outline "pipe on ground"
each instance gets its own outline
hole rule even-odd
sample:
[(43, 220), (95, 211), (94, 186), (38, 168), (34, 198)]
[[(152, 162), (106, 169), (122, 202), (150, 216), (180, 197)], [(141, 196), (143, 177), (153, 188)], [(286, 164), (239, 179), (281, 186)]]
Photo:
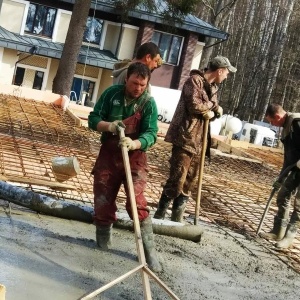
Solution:
[[(55, 199), (45, 195), (40, 194), (20, 188), (2, 181), (0, 181), (0, 198), (21, 206), (28, 208), (37, 212), (56, 217), (80, 221), (88, 223), (92, 223), (94, 210), (90, 207), (77, 203), (72, 203), (67, 201)], [(193, 241), (194, 242), (200, 242), (203, 231), (201, 227), (192, 225), (183, 225), (175, 222), (153, 219), (153, 231), (157, 234), (170, 236)], [(118, 217), (118, 221), (114, 223), (114, 227), (133, 231), (133, 222), (130, 220), (125, 220)]]

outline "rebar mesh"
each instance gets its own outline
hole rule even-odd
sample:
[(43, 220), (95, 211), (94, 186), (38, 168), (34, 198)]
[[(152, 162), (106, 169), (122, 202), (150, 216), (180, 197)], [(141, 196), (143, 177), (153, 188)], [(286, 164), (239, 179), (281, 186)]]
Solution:
[[(100, 148), (99, 134), (84, 127), (77, 127), (73, 119), (59, 108), (52, 104), (22, 99), (12, 96), (0, 95), (0, 176), (9, 182), (38, 193), (46, 194), (59, 199), (72, 200), (78, 201), (87, 205), (93, 205), (92, 175), (91, 171)], [(280, 152), (267, 151), (257, 148), (241, 149), (244, 156), (261, 160), (262, 164), (253, 160), (247, 160), (229, 156), (217, 155), (212, 156), (211, 162), (205, 161), (201, 200), (200, 219), (222, 225), (251, 237), (254, 237), (272, 188), (272, 182), (278, 174), (284, 158)], [(171, 145), (160, 139), (148, 152), (149, 174), (147, 189), (145, 193), (150, 208), (154, 210), (157, 205), (163, 186), (168, 176)], [(50, 183), (55, 183), (55, 177), (52, 170), (51, 159), (56, 156), (75, 156), (80, 163), (81, 171), (78, 175), (64, 182), (66, 189), (53, 188)], [(274, 252), (272, 243), (262, 240), (263, 244), (293, 267), (296, 271), (300, 271), (300, 243), (298, 237), (293, 248), (284, 252)], [(271, 229), (276, 209), (275, 198), (263, 225), (262, 231), (267, 231)], [(194, 217), (197, 194), (196, 186), (187, 207), (185, 216)], [(118, 195), (118, 205), (123, 206), (126, 200), (122, 187)], [(45, 183), (41, 185), (40, 180)]]

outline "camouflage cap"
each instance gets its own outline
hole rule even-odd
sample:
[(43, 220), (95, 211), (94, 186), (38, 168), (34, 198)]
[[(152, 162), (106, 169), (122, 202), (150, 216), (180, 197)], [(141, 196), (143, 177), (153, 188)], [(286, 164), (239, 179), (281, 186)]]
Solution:
[(228, 58), (227, 58), (223, 56), (216, 56), (216, 57), (212, 59), (209, 63), (209, 67), (210, 69), (227, 68), (230, 72), (234, 73), (238, 70), (236, 68), (232, 66)]

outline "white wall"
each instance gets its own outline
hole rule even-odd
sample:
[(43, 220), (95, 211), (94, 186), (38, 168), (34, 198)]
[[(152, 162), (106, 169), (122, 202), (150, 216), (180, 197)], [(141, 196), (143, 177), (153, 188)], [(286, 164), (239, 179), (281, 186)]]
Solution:
[(1, 26), (10, 31), (19, 34), (21, 31), (24, 14), (29, 2), (28, 1), (16, 0), (12, 1), (4, 0), (2, 4), (1, 10), (0, 21), (0, 26)]
[(196, 48), (192, 62), (191, 69), (199, 69), (199, 67), (202, 55), (203, 48), (205, 45), (204, 43), (200, 42), (198, 42), (196, 46)]
[(118, 53), (117, 55), (119, 60), (128, 59), (132, 59), (135, 47), (138, 31), (138, 27), (129, 26), (125, 26), (123, 30), (121, 42)]
[(158, 120), (167, 123), (171, 122), (173, 116), (177, 106), (181, 93), (181, 91), (179, 90), (172, 89), (159, 87), (155, 86), (151, 86), (151, 94), (154, 98), (157, 105), (158, 111), (158, 116), (159, 114)]

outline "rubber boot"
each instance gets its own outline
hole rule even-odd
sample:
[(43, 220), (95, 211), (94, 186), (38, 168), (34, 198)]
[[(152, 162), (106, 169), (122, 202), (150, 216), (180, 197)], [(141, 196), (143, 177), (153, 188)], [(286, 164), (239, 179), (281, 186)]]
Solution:
[(144, 249), (146, 261), (150, 269), (155, 272), (161, 272), (162, 268), (158, 259), (155, 248), (154, 237), (152, 223), (151, 218), (149, 215), (147, 218), (140, 223), (141, 227), (141, 233)]
[(262, 233), (260, 236), (268, 240), (273, 240), (278, 241), (282, 240), (285, 235), (288, 223), (288, 219), (281, 219), (276, 216), (275, 215), (274, 220), (273, 228), (270, 232), (266, 233)]
[(296, 224), (293, 224), (289, 223), (287, 227), (286, 233), (283, 239), (276, 243), (275, 246), (277, 248), (281, 250), (286, 249), (287, 249), (292, 246), (293, 243), (297, 233), (297, 228)]
[(162, 194), (158, 204), (158, 207), (153, 217), (153, 218), (158, 219), (164, 219), (165, 217), (166, 212), (170, 204), (172, 199), (167, 196), (163, 193)]
[(96, 240), (97, 244), (101, 249), (102, 250), (108, 250), (111, 245), (112, 241), (112, 224), (110, 225), (96, 225)]
[(178, 222), (183, 222), (183, 214), (185, 210), (186, 204), (189, 198), (189, 196), (186, 196), (181, 194), (174, 200), (172, 210), (171, 221)]

